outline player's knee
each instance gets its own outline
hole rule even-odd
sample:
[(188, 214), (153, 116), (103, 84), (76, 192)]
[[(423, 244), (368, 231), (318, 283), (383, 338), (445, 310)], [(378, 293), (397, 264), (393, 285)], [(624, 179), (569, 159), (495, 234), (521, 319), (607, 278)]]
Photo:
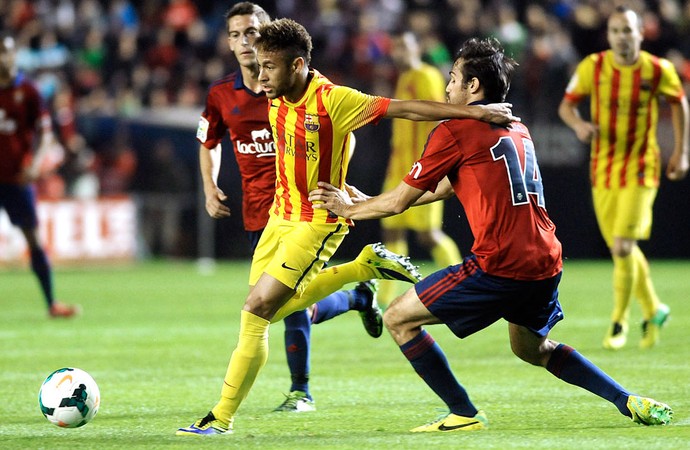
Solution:
[(511, 349), (515, 356), (524, 361), (532, 365), (540, 365), (541, 357), (540, 346), (535, 342), (511, 336)]
[(400, 324), (398, 308), (396, 308), (395, 303), (391, 303), (385, 311), (383, 315), (383, 322), (385, 327), (389, 330), (393, 330), (398, 328)]
[(511, 348), (514, 354), (523, 361), (535, 366), (545, 367), (556, 344), (552, 341), (548, 339), (544, 339), (539, 345), (534, 345), (511, 341)]
[(394, 302), (385, 310), (383, 317), (384, 325), (396, 342), (401, 343), (408, 339), (412, 326), (409, 322), (405, 309), (400, 302)]
[(250, 293), (245, 302), (243, 309), (248, 312), (267, 320), (271, 320), (277, 311), (272, 301), (257, 294)]
[(634, 240), (622, 239), (615, 239), (614, 243), (611, 249), (611, 252), (614, 257), (619, 257), (623, 258), (628, 256), (631, 254), (636, 243)]

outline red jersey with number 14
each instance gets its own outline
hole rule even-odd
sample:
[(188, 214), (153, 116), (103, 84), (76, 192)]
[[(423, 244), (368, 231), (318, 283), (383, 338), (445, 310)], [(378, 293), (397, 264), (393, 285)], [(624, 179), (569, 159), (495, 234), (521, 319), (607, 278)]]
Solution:
[(198, 141), (206, 148), (213, 149), (220, 143), (226, 133), (229, 132), (242, 181), (244, 226), (247, 231), (258, 231), (263, 229), (268, 221), (269, 211), (275, 191), (276, 170), (275, 165), (275, 148), (268, 118), (268, 101), (264, 93), (254, 93), (245, 87), (239, 70), (211, 84), (206, 101), (206, 106), (201, 116), (196, 136)]
[(421, 159), (416, 162), (404, 180), (409, 185), (419, 189), (433, 191), (444, 177), (448, 177), (459, 200), (463, 206), (475, 239), (472, 249), (481, 268), (491, 275), (520, 280), (539, 280), (554, 276), (562, 270), (561, 245), (555, 235), (555, 226), (546, 212), (541, 178), (531, 137), (526, 127), (519, 123), (513, 123), (509, 129), (474, 120), (449, 120), (439, 124), (430, 136)]

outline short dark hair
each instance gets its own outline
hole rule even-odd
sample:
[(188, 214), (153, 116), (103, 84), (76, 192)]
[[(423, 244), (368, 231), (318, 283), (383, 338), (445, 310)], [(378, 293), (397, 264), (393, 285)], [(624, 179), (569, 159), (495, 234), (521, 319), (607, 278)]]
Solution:
[(229, 19), (235, 16), (246, 15), (256, 15), (258, 19), (261, 24), (266, 23), (271, 21), (270, 17), (266, 11), (260, 6), (254, 3), (250, 2), (241, 2), (236, 4), (226, 11), (225, 16), (225, 22), (227, 23)]
[(463, 58), (462, 71), (463, 80), (466, 82), (474, 78), (478, 79), (484, 90), (485, 99), (491, 102), (503, 102), (508, 92), (513, 73), (518, 64), (515, 60), (505, 55), (502, 47), (499, 41), (492, 37), (482, 39), (472, 38), (464, 42), (456, 55), (455, 60)]
[(262, 25), (259, 30), (260, 35), (256, 40), (254, 44), (258, 51), (271, 52), (283, 52), (287, 60), (291, 61), (298, 57), (304, 58), (307, 65), (311, 62), (312, 41), (311, 37), (305, 28), (300, 24), (291, 19), (286, 18), (282, 18)]

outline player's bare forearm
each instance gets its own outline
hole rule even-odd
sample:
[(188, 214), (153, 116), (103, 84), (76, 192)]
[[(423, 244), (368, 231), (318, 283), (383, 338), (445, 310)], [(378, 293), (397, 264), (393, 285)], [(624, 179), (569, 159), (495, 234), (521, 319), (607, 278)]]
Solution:
[(400, 118), (417, 121), (435, 121), (447, 119), (475, 119), (502, 125), (507, 125), (512, 122), (521, 120), (513, 115), (511, 109), (512, 105), (508, 103), (498, 103), (486, 105), (459, 105), (423, 100), (401, 100), (393, 99), (390, 104), (385, 117), (394, 118)]
[(593, 139), (597, 132), (597, 128), (593, 123), (583, 120), (579, 113), (576, 103), (564, 99), (560, 104), (558, 110), (559, 116), (564, 123), (566, 125), (574, 131), (578, 139), (579, 140), (584, 143), (589, 143)]
[(401, 213), (407, 209), (422, 195), (423, 191), (409, 186), (402, 182), (399, 186), (392, 190), (358, 203), (354, 203), (347, 192), (341, 190), (327, 183), (319, 182), (318, 188), (310, 192), (309, 198), (315, 209), (326, 209), (341, 217), (357, 220), (377, 219)]
[(689, 140), (690, 128), (690, 113), (687, 98), (683, 97), (679, 103), (671, 103), (672, 121), (674, 133), (674, 150), (669, 160), (666, 172), (667, 177), (671, 180), (677, 181), (682, 179), (686, 176), (689, 169), (689, 150), (690, 144)]
[(205, 207), (210, 217), (218, 219), (231, 216), (231, 211), (229, 207), (223, 203), (228, 198), (217, 185), (214, 179), (214, 163), (209, 150), (201, 144), (199, 152), (199, 158), (200, 170), (202, 179), (205, 198)]

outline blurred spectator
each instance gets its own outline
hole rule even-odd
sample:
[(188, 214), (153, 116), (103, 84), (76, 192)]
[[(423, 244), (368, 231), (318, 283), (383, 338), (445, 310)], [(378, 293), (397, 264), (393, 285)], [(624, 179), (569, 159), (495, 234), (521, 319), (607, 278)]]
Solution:
[(152, 70), (159, 67), (168, 71), (172, 70), (180, 57), (180, 51), (175, 44), (175, 30), (168, 26), (164, 26), (157, 31), (154, 44), (146, 51), (146, 63)]
[(376, 79), (375, 74), (375, 69), (376, 65), (384, 62), (390, 53), (391, 45), (391, 40), (389, 34), (385, 31), (381, 29), (380, 16), (372, 10), (367, 10), (360, 15), (357, 20), (357, 28), (352, 38), (353, 69), (357, 75), (358, 82), (355, 87), (361, 89), (365, 89), (367, 85), (371, 85)]
[(407, 16), (408, 28), (418, 37), (422, 51), (422, 57), (424, 61), (439, 68), (444, 74), (448, 74), (451, 68), (453, 59), (451, 53), (442, 40), (437, 31), (439, 28), (439, 20), (436, 12), (428, 9), (411, 11)]
[(65, 160), (59, 171), (65, 181), (66, 193), (69, 197), (83, 199), (95, 199), (99, 194), (99, 181), (94, 171), (95, 154), (82, 135), (77, 133), (70, 138), (66, 147)]
[(498, 5), (496, 13), (498, 20), (496, 25), (491, 33), (502, 43), (506, 54), (520, 62), (523, 58), (528, 39), (528, 32), (525, 26), (518, 21), (518, 14), (515, 8), (511, 3), (502, 2)]
[(481, 28), (482, 6), (480, 0), (451, 0), (455, 7), (452, 11), (449, 16), (453, 20), (446, 20), (442, 21), (444, 39), (452, 53), (456, 52), (464, 41), (472, 37), (483, 37), (487, 33)]
[(177, 32), (186, 32), (197, 19), (198, 15), (198, 11), (194, 3), (188, 0), (170, 0), (170, 2), (163, 14), (163, 24), (170, 27)]
[(578, 57), (567, 36), (554, 16), (548, 15), (546, 10), (540, 5), (532, 4), (527, 7), (526, 14), (526, 28), (529, 32), (529, 39), (522, 51), (522, 66), (515, 76), (513, 84), (517, 89), (517, 97), (510, 98), (518, 108), (523, 119), (531, 123), (546, 124), (557, 114), (561, 94), (565, 88), (568, 78), (578, 61)]
[(100, 195), (105, 196), (121, 195), (129, 192), (134, 176), (136, 172), (138, 163), (136, 154), (129, 144), (128, 134), (124, 128), (115, 133), (114, 142), (106, 144), (97, 154), (94, 164), (94, 171), (98, 177), (100, 188)]

